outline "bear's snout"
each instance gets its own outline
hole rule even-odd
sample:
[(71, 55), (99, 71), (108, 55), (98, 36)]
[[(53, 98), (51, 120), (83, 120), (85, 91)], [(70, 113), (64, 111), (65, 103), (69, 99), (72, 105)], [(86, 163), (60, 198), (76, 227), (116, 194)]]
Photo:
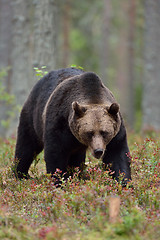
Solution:
[(95, 158), (100, 159), (102, 157), (104, 152), (103, 149), (96, 149), (95, 148), (94, 153)]
[(102, 158), (104, 154), (106, 146), (104, 139), (99, 135), (94, 135), (96, 136), (93, 136), (91, 143), (89, 147), (90, 150), (93, 156), (98, 159)]

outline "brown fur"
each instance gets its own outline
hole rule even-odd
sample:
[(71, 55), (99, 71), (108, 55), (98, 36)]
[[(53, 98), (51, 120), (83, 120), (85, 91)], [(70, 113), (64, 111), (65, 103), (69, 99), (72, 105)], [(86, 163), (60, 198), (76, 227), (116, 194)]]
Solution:
[(112, 169), (115, 173), (114, 176), (118, 181), (119, 172), (123, 172), (126, 179), (131, 179), (130, 168), (130, 160), (127, 154), (129, 150), (127, 142), (126, 132), (120, 112), (119, 107), (113, 95), (96, 74), (91, 72), (85, 72), (79, 69), (69, 68), (50, 72), (39, 81), (32, 90), (25, 103), (21, 112), (18, 130), (15, 157), (15, 172), (18, 178), (28, 177), (28, 170), (35, 156), (39, 154), (44, 148), (44, 157), (46, 164), (47, 173), (54, 174), (57, 168), (62, 170), (64, 174), (67, 170), (68, 166), (73, 167), (80, 167), (85, 162), (86, 150), (88, 147), (95, 158), (101, 158), (104, 164), (112, 163)]
[(96, 149), (100, 149), (103, 150), (103, 154), (104, 154), (107, 144), (115, 137), (118, 132), (119, 131), (121, 122), (119, 114), (119, 107), (117, 103), (114, 103), (109, 105), (99, 104), (81, 105), (76, 102), (72, 102), (72, 107), (73, 111), (69, 121), (69, 125), (71, 130), (73, 134), (80, 142), (88, 147), (94, 157), (95, 157), (95, 153), (94, 153)]

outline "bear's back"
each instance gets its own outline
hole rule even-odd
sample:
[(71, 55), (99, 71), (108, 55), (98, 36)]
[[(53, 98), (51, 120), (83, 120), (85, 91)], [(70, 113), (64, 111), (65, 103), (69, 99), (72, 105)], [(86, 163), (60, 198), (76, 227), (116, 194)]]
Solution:
[(64, 79), (59, 79), (58, 85), (55, 89), (51, 96), (52, 101), (54, 102), (54, 101), (58, 104), (63, 103), (68, 106), (70, 107), (72, 102), (74, 101), (78, 101), (79, 103), (86, 104), (104, 104), (111, 103), (115, 102), (115, 99), (113, 95), (109, 89), (105, 86), (101, 80), (95, 73), (91, 72), (86, 72), (80, 71), (79, 74), (76, 74), (72, 76), (71, 75), (66, 78), (64, 82)]
[(37, 95), (43, 94), (45, 98), (46, 97), (49, 96), (57, 86), (58, 85), (65, 80), (71, 77), (84, 73), (82, 70), (74, 68), (67, 68), (65, 69), (61, 69), (53, 71), (52, 71), (47, 74), (42, 78), (38, 81), (31, 92), (31, 95), (33, 91), (34, 92), (34, 96), (39, 96)]
[(67, 68), (65, 69), (61, 69), (53, 71), (52, 71), (47, 74), (37, 82), (31, 91), (25, 104), (30, 105), (30, 111), (32, 111), (35, 106), (39, 105), (41, 109), (43, 109), (48, 99), (54, 90), (59, 84), (67, 79), (76, 75), (79, 75), (85, 72), (81, 71), (83, 70), (72, 68)]

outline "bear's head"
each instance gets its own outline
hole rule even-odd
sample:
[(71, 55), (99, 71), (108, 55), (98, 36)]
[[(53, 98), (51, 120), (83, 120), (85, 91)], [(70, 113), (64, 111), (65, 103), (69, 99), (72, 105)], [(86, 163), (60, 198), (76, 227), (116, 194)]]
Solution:
[(77, 102), (73, 102), (72, 105), (72, 113), (70, 117), (69, 122), (70, 129), (72, 133), (78, 140), (80, 142), (86, 146), (87, 146), (89, 150), (90, 150), (92, 155), (98, 159), (102, 157), (105, 151), (107, 145), (116, 135), (119, 131), (121, 123), (121, 121), (119, 111), (119, 106), (117, 103), (113, 103), (109, 105), (100, 104), (82, 105)]

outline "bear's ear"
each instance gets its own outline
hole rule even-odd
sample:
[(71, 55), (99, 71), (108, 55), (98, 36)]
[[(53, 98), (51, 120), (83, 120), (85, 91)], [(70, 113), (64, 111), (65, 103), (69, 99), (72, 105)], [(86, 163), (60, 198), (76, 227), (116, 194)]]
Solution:
[(116, 115), (119, 111), (119, 105), (116, 103), (112, 103), (108, 110), (108, 114), (109, 113), (112, 115)]
[(87, 109), (83, 106), (82, 106), (77, 102), (76, 101), (72, 103), (72, 107), (76, 115), (76, 116), (81, 117), (83, 117), (85, 112), (86, 112)]

